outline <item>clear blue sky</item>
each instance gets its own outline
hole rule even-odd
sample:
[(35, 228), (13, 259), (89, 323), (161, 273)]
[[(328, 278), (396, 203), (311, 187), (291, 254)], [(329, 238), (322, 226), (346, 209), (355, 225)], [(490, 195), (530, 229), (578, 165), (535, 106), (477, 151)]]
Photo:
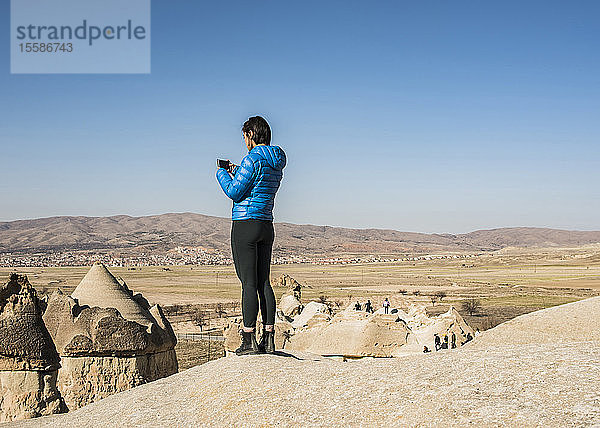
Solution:
[(298, 2), (264, 1), (256, 2), (152, 1), (152, 73), (148, 75), (10, 75), (9, 1), (0, 1), (0, 221), (59, 215), (138, 215), (188, 211), (228, 217), (231, 205), (218, 187), (214, 175), (217, 156), (239, 161), (244, 153), (239, 127), (248, 116), (262, 113), (273, 126), (273, 143), (285, 148), (289, 162), (275, 208), (276, 221), (453, 233), (504, 226), (534, 226), (600, 230), (600, 1), (562, 1)]

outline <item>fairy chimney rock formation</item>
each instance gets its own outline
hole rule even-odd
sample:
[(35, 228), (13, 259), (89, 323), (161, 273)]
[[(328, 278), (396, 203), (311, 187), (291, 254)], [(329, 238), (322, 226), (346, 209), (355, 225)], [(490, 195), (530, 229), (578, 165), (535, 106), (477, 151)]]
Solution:
[(114, 308), (118, 310), (122, 317), (127, 320), (136, 322), (142, 325), (152, 325), (155, 321), (152, 316), (148, 313), (148, 309), (141, 306), (138, 302), (133, 299), (133, 294), (128, 288), (124, 281), (120, 283), (102, 263), (95, 263), (84, 277), (80, 283), (73, 292), (71, 297), (77, 300), (80, 306), (86, 305), (91, 307), (95, 306), (105, 308)]
[(151, 307), (141, 294), (134, 295), (124, 282), (119, 282), (102, 263), (95, 263), (70, 297), (57, 290), (50, 298), (43, 318), (61, 356), (63, 368), (59, 372), (58, 385), (70, 410), (80, 407), (112, 394), (176, 373), (178, 369), (175, 351), (176, 338), (171, 326), (158, 305)]
[(297, 315), (301, 313), (304, 307), (301, 303), (301, 289), (306, 286), (302, 285), (291, 276), (286, 274), (283, 274), (277, 278), (276, 283), (277, 285), (288, 288), (282, 296), (278, 308), (286, 318), (290, 320)]
[(287, 288), (286, 294), (291, 294), (296, 297), (296, 299), (301, 300), (301, 288), (311, 288), (313, 287), (301, 284), (288, 274), (283, 274), (276, 279), (276, 285)]
[(66, 408), (56, 385), (60, 359), (50, 335), (43, 322), (41, 303), (25, 275), (11, 274), (9, 281), (0, 290), (0, 391), (2, 398), (0, 402), (0, 422), (23, 419), (64, 412)]

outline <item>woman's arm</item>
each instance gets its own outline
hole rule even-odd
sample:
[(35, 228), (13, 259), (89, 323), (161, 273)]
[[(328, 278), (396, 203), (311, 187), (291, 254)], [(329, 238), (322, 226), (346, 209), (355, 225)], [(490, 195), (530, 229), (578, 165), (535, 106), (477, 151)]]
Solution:
[(227, 196), (235, 202), (240, 202), (253, 182), (254, 170), (254, 163), (246, 156), (242, 161), (239, 167), (235, 168), (235, 172), (233, 177), (223, 168), (219, 168), (216, 173), (217, 179), (222, 189)]

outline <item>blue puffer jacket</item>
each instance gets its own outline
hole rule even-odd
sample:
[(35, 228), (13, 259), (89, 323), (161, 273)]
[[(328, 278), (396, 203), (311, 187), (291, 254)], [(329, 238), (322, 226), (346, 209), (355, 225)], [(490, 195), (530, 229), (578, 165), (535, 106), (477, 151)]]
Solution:
[(272, 212), (274, 204), (274, 199), (282, 178), (282, 171), (286, 164), (286, 156), (283, 150), (277, 146), (257, 145), (242, 160), (240, 165), (234, 172), (233, 178), (225, 169), (219, 168), (216, 174), (218, 182), (226, 195), (233, 200), (232, 220), (256, 219), (273, 220)]

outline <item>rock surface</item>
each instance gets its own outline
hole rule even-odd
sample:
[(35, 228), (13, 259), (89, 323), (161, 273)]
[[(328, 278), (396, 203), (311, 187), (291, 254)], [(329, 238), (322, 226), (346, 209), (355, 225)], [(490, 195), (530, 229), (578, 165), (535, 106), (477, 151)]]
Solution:
[(276, 279), (275, 284), (282, 287), (286, 287), (287, 291), (283, 294), (277, 307), (279, 311), (281, 311), (284, 317), (290, 319), (302, 312), (303, 306), (300, 301), (301, 298), (302, 288), (313, 288), (301, 284), (288, 274), (283, 274)]
[(174, 349), (162, 352), (128, 357), (62, 357), (62, 367), (59, 373), (59, 385), (69, 409), (73, 410), (114, 394), (164, 377), (177, 372), (176, 367), (176, 357)]
[(301, 328), (305, 326), (309, 323), (312, 318), (321, 314), (325, 316), (328, 321), (331, 317), (329, 315), (329, 307), (325, 304), (316, 301), (312, 301), (307, 304), (299, 315), (295, 316), (291, 324), (295, 329)]
[(0, 411), (0, 422), (4, 422), (14, 420), (36, 418), (40, 416), (67, 412), (66, 406), (57, 387), (57, 370), (44, 371), (40, 370), (22, 371), (0, 371), (0, 394), (1, 398)]
[(414, 339), (412, 344), (398, 350), (393, 356), (403, 355), (408, 352), (421, 352), (426, 345), (430, 351), (435, 349), (435, 343), (434, 334), (438, 334), (442, 341), (446, 335), (449, 340), (449, 345), (451, 348), (451, 340), (452, 334), (454, 334), (456, 347), (459, 347), (466, 343), (475, 336), (474, 330), (467, 324), (459, 313), (451, 306), (448, 311), (437, 316), (429, 317), (427, 314), (424, 306), (410, 306), (408, 313), (397, 311), (398, 318), (404, 320), (409, 328)]
[(20, 427), (123, 426), (159, 427), (170, 426), (341, 426), (597, 426), (600, 421), (600, 298), (593, 298), (525, 315), (483, 333), (473, 341), (458, 349), (391, 359), (375, 359), (346, 362), (334, 361), (299, 353), (291, 357), (262, 355), (223, 358), (110, 397), (68, 414), (41, 418), (34, 421), (21, 421), (8, 426)]
[[(400, 348), (407, 344), (411, 335), (404, 321), (396, 321), (397, 315), (375, 314), (370, 314), (363, 311), (355, 311), (352, 307), (338, 313), (329, 322), (298, 331), (291, 337), (289, 345), (285, 349), (306, 351), (322, 355), (334, 355), (354, 357), (391, 357)], [(294, 322), (306, 312), (310, 305), (318, 302), (310, 302), (302, 313)], [(323, 312), (315, 312), (314, 316)]]
[(299, 301), (301, 298), (302, 288), (313, 288), (310, 286), (301, 284), (291, 276), (287, 274), (281, 274), (275, 281), (275, 285), (282, 287), (287, 287), (287, 292), (295, 296)]
[(59, 367), (59, 356), (50, 336), (42, 320), (42, 305), (34, 289), (24, 275), (11, 274), (9, 281), (0, 290), (0, 422), (42, 416), (66, 411), (66, 406), (57, 388), (57, 371)]
[(67, 296), (58, 291), (50, 297), (43, 318), (61, 356), (63, 367), (59, 370), (58, 385), (70, 411), (115, 393), (176, 373), (178, 368), (175, 352), (176, 336), (158, 304), (150, 308), (148, 303), (140, 294), (134, 295), (123, 281), (118, 280), (101, 264), (94, 264), (71, 296)]
[(284, 294), (281, 298), (277, 308), (282, 312), (285, 317), (293, 317), (297, 315), (302, 311), (303, 307), (301, 303), (298, 299), (292, 292), (288, 294)]
[(331, 356), (335, 355), (347, 357), (395, 357), (413, 353), (422, 353), (425, 345), (430, 350), (434, 350), (434, 334), (438, 334), (441, 340), (447, 337), (449, 341), (448, 347), (452, 347), (451, 340), (453, 336), (456, 348), (474, 338), (474, 332), (455, 309), (451, 307), (447, 312), (434, 317), (428, 317), (424, 306), (411, 306), (408, 313), (394, 308), (388, 315), (381, 309), (373, 313), (357, 310), (351, 305), (331, 318), (328, 307), (318, 302), (310, 302), (300, 314), (296, 316), (291, 324), (294, 328), (285, 350), (297, 350)]

